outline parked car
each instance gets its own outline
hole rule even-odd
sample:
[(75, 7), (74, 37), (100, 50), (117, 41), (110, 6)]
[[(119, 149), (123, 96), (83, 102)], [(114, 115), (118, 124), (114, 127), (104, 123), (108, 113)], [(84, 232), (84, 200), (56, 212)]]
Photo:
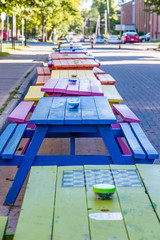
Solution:
[(34, 38), (30, 38), (26, 40), (33, 42), (38, 42), (38, 40)]
[(23, 35), (23, 39), (21, 35), (20, 35), (17, 40), (22, 41), (22, 38), (24, 42), (25, 41), (25, 37)]
[(96, 43), (105, 43), (105, 41), (103, 35), (97, 35), (96, 39)]
[[(7, 40), (7, 31), (3, 30), (3, 40)], [(0, 38), (1, 36), (1, 30), (0, 32)]]
[(118, 36), (114, 35), (110, 35), (108, 39), (108, 43), (117, 43), (115, 44), (119, 43), (119, 39)]
[(80, 40), (80, 42), (85, 42), (85, 38), (83, 36)]
[(138, 36), (137, 32), (127, 32), (123, 34), (121, 38), (122, 43), (133, 42), (139, 42), (139, 34)]
[(149, 31), (148, 33), (139, 37), (140, 41), (141, 42), (150, 41), (150, 40), (151, 35)]

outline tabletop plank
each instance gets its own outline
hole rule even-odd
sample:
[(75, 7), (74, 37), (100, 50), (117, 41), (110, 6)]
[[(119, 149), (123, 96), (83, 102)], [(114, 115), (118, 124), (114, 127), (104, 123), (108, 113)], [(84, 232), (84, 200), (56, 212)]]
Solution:
[(44, 97), (44, 92), (41, 92), (41, 86), (30, 86), (28, 91), (25, 97), (24, 96), (24, 101), (39, 101), (40, 98)]
[(51, 105), (49, 114), (47, 123), (50, 124), (60, 124), (64, 125), (65, 112), (66, 106), (66, 98), (64, 97), (54, 97), (53, 100), (52, 105)]
[(56, 85), (53, 90), (53, 92), (60, 93), (66, 93), (67, 88), (68, 84), (68, 79), (64, 78), (66, 79), (59, 79)]
[[(81, 124), (82, 122), (82, 112), (81, 107), (81, 103), (80, 101), (78, 108), (76, 109), (70, 109), (67, 103), (66, 105), (65, 120), (65, 124)], [(74, 99), (78, 100), (76, 99), (80, 99), (76, 97), (74, 98), (72, 98), (72, 100)], [(71, 98), (67, 98), (67, 101), (71, 100), (69, 99)]]
[(73, 94), (74, 95), (79, 95), (79, 80), (74, 84), (73, 84), (69, 82), (67, 86), (66, 93), (68, 95), (72, 94), (71, 95)]
[[(101, 124), (114, 124), (116, 123), (116, 119), (115, 115), (114, 115), (107, 98), (105, 97), (98, 96), (97, 98), (96, 96), (94, 97), (96, 108), (97, 106), (97, 110), (99, 118)], [(107, 120), (106, 118), (107, 115)], [(106, 107), (103, 107), (104, 106)]]
[(85, 124), (99, 124), (99, 118), (97, 112), (97, 110), (95, 104), (94, 97), (80, 97), (80, 99), (82, 106), (82, 123)]
[(80, 85), (79, 84), (79, 89), (80, 95), (85, 96), (93, 95), (92, 94), (91, 85), (91, 81), (83, 79), (81, 79), (79, 83)]
[(53, 92), (53, 88), (54, 89), (56, 85), (59, 80), (60, 79), (49, 79), (47, 82), (41, 89), (42, 92)]
[(7, 227), (8, 221), (8, 217), (5, 216), (5, 217), (0, 216), (0, 240), (3, 240), (4, 239), (4, 235)]
[(66, 239), (71, 240), (89, 240), (90, 238), (89, 233), (88, 218), (86, 198), (86, 193), (84, 184), (83, 167), (81, 166), (76, 167), (70, 166), (72, 167), (64, 167), (58, 168), (58, 172), (56, 192), (55, 211), (54, 223), (53, 228), (53, 236), (52, 240), (62, 240)]
[(54, 212), (54, 200), (55, 194), (56, 172), (56, 166), (38, 166), (32, 167), (29, 179), (29, 182), (27, 186), (21, 210), (20, 215), (16, 229), (14, 239), (17, 240), (33, 240), (37, 239), (42, 240), (49, 239), (52, 233), (52, 228)]
[(91, 239), (94, 240), (116, 239), (123, 240), (128, 240), (127, 234), (125, 229), (125, 225), (123, 219), (121, 220), (96, 220), (91, 218), (92, 214), (97, 213), (99, 213), (106, 217), (107, 214), (116, 213), (121, 213), (121, 209), (119, 203), (118, 197), (116, 193), (114, 194), (113, 199), (109, 200), (100, 200), (96, 198), (94, 193), (93, 190), (93, 185), (102, 183), (113, 184), (113, 181), (111, 173), (109, 166), (91, 166), (87, 165), (89, 166), (84, 166), (85, 177), (86, 181), (86, 188), (88, 208), (90, 230), (91, 234)]
[(108, 98), (109, 102), (113, 103), (122, 102), (123, 102), (123, 98), (122, 98), (114, 85), (102, 85), (102, 89), (105, 97), (106, 96)]
[(159, 185), (160, 181), (160, 165), (144, 165), (137, 164), (136, 166), (138, 171), (145, 186), (147, 192), (150, 197), (152, 204), (153, 207), (158, 217), (160, 222), (160, 189)]
[(91, 81), (91, 87), (92, 95), (96, 96), (94, 95), (99, 96), (104, 96), (104, 94), (102, 90), (102, 88), (100, 82), (96, 80), (97, 81), (92, 80), (94, 81)]
[(60, 71), (58, 70), (52, 70), (51, 74), (51, 78), (54, 79), (59, 79), (60, 77)]
[(45, 97), (43, 98), (41, 98), (36, 107), (30, 119), (30, 123), (33, 124), (47, 124), (49, 112), (50, 112), (50, 108), (53, 100), (53, 98)]
[(160, 231), (159, 222), (155, 213), (153, 209), (147, 194), (146, 193), (140, 178), (136, 170), (135, 166), (110, 165), (111, 169), (115, 183), (120, 203), (128, 234), (130, 240), (135, 240), (135, 235), (137, 240), (143, 239), (148, 240), (153, 239), (158, 240), (160, 235)]

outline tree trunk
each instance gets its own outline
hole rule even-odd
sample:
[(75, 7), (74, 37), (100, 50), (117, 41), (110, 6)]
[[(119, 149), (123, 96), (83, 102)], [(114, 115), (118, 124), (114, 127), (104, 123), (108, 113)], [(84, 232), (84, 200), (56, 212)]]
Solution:
[(53, 40), (52, 37), (54, 29), (54, 25), (50, 31), (48, 31), (48, 35), (47, 38), (49, 41)]

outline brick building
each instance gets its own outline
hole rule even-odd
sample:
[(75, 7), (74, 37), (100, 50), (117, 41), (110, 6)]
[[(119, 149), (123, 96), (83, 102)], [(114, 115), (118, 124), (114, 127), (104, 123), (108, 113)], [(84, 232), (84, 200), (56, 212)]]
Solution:
[(145, 10), (149, 9), (146, 7), (143, 1), (144, 0), (130, 0), (122, 5), (121, 12), (121, 24), (126, 25), (134, 25), (138, 32), (145, 32), (143, 33), (151, 32), (151, 38), (154, 39), (160, 39), (160, 16), (159, 16), (155, 13), (146, 12)]

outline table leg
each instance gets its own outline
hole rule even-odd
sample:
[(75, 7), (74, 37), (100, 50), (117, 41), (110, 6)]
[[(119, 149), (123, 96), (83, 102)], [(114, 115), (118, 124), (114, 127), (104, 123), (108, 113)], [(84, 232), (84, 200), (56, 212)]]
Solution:
[(70, 140), (70, 153), (71, 155), (75, 155), (75, 138), (72, 134)]
[(122, 154), (118, 146), (113, 134), (112, 129), (110, 125), (100, 125), (102, 126), (97, 125), (98, 130), (108, 150), (112, 160), (113, 160), (114, 164), (126, 164), (126, 162), (122, 155)]
[(48, 126), (40, 126), (36, 128), (35, 132), (28, 148), (25, 154), (22, 162), (18, 170), (11, 187), (10, 188), (8, 193), (4, 202), (5, 205), (10, 205), (14, 204), (15, 201), (27, 176), (34, 161), (36, 155), (47, 132), (48, 128)]

